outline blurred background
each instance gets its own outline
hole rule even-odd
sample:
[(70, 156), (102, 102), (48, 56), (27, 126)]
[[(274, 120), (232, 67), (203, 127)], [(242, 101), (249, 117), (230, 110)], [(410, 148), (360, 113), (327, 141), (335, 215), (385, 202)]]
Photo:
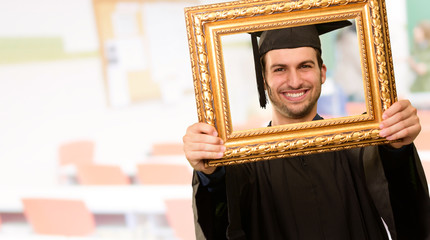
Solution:
[[(188, 126), (197, 121), (197, 115), (184, 15), (184, 7), (213, 3), (221, 1), (181, 0), (154, 1), (134, 0), (18, 0), (12, 1), (0, 0), (0, 190), (0, 239), (193, 239), (193, 226), (191, 208), (191, 170), (182, 152), (182, 138)], [(426, 168), (430, 170), (430, 30), (429, 1), (386, 0), (397, 89), (399, 98), (409, 98), (418, 109), (423, 129), (415, 143)], [(344, 79), (334, 63), (348, 57), (340, 48), (332, 51), (324, 51), (323, 57), (330, 70), (328, 80), (324, 87), (319, 112), (326, 116), (338, 116), (361, 113), (365, 106), (359, 94), (361, 87), (347, 88), (340, 79)], [(235, 129), (264, 126), (270, 116), (268, 110), (257, 116), (258, 104), (256, 92), (249, 95), (255, 105), (247, 109), (231, 105)], [(323, 43), (332, 42), (348, 46), (347, 33), (340, 32), (326, 38)], [(243, 83), (235, 82), (230, 88), (233, 98), (243, 99)], [(227, 46), (242, 46), (244, 39), (227, 40)], [(239, 63), (237, 53), (228, 55), (226, 62)]]

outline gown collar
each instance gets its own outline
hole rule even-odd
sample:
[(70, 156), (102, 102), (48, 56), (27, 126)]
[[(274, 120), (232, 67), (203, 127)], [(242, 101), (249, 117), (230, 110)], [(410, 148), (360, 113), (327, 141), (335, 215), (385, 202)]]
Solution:
[[(313, 117), (312, 121), (320, 120), (324, 120), (323, 119), (319, 114), (316, 114), (314, 118)], [(272, 125), (272, 121), (270, 121), (268, 125), (268, 127), (271, 127)]]

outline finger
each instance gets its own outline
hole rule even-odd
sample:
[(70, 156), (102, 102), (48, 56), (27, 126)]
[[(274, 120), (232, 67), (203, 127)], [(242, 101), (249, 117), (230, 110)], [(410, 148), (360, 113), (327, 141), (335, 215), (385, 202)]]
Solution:
[(406, 108), (411, 105), (409, 101), (407, 100), (401, 100), (396, 102), (392, 105), (386, 110), (384, 112), (382, 116), (383, 119), (386, 119), (394, 115), (399, 112), (403, 111)]
[(194, 169), (199, 170), (205, 170), (204, 165), (204, 159), (217, 159), (222, 158), (226, 149), (223, 140), (219, 138), (216, 130), (213, 126), (205, 123), (197, 123), (192, 125), (187, 129), (186, 133), (183, 138), (184, 146), (184, 152), (187, 159)]
[(187, 157), (190, 161), (197, 161), (195, 162), (199, 163), (203, 162), (200, 160), (205, 159), (218, 159), (223, 157), (224, 156), (224, 152), (217, 152), (199, 151), (189, 151)]
[(410, 105), (405, 108), (402, 108), (401, 111), (399, 111), (391, 115), (390, 116), (385, 118), (380, 124), (380, 128), (383, 129), (389, 127), (398, 123), (405, 120), (410, 119), (419, 121), (418, 119), (417, 112), (416, 108), (415, 108)]
[(421, 126), (419, 125), (412, 125), (411, 127), (405, 128), (393, 134), (386, 137), (386, 139), (391, 141), (398, 140), (402, 140), (399, 142), (393, 143), (391, 144), (392, 146), (397, 148), (402, 146), (405, 145), (412, 143), (418, 135), (421, 130)]
[(410, 143), (415, 140), (416, 136), (417, 137), (421, 130), (421, 125), (419, 124), (415, 124), (397, 133), (396, 132), (397, 136), (393, 136), (398, 139), (399, 138), (406, 138), (410, 139)]
[(389, 140), (397, 140), (401, 139), (410, 138), (410, 135), (414, 132), (414, 128), (412, 125), (411, 127), (405, 128), (401, 128), (398, 130), (391, 133), (387, 135), (386, 134), (386, 139)]
[(390, 128), (394, 127), (393, 126), (398, 124), (404, 121), (408, 121), (408, 115), (403, 113), (398, 113), (386, 119), (380, 123), (380, 129), (383, 130)]
[(187, 131), (183, 138), (184, 147), (185, 146), (194, 143), (202, 143), (219, 145), (223, 144), (223, 142), (221, 138), (217, 137), (218, 135), (216, 129), (212, 126), (208, 124), (204, 123), (197, 123), (188, 127)]
[[(383, 137), (387, 137), (395, 134), (399, 132), (414, 126), (415, 125), (417, 125), (417, 121), (413, 118), (409, 118), (399, 121), (395, 120), (392, 125), (389, 125), (381, 127), (380, 136)], [(401, 118), (399, 117), (391, 117), (394, 118)]]
[(206, 134), (214, 136), (218, 136), (218, 134), (215, 128), (211, 125), (204, 123), (196, 123), (192, 125), (187, 129), (187, 133), (193, 134)]
[(213, 152), (224, 152), (226, 148), (225, 147), (224, 145), (220, 144), (211, 144), (205, 143), (198, 142), (194, 143), (189, 143), (184, 146), (185, 150), (188, 151), (192, 151), (196, 152), (200, 151)]
[(204, 134), (188, 134), (183, 137), (184, 146), (186, 146), (190, 144), (199, 144), (199, 143), (203, 144), (222, 145), (224, 144), (223, 140), (221, 138), (210, 135)]

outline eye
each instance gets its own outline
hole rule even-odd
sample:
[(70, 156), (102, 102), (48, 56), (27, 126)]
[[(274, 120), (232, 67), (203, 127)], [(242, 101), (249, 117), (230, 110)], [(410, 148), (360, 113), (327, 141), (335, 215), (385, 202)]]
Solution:
[(305, 64), (301, 65), (301, 68), (310, 68), (314, 67), (310, 64)]
[(272, 71), (276, 72), (279, 72), (284, 71), (284, 68), (280, 67), (276, 68)]

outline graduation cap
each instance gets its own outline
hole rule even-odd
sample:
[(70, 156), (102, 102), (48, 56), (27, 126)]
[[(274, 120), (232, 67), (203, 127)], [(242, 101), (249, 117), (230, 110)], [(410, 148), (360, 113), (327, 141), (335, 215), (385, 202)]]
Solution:
[[(351, 25), (353, 24), (346, 20), (341, 21), (301, 26), (278, 29), (251, 33), (255, 67), (259, 97), (260, 106), (265, 109), (267, 102), (266, 94), (264, 88), (264, 83), (261, 65), (261, 57), (271, 50), (289, 48), (308, 47), (312, 47), (318, 50), (322, 53), (319, 35), (341, 28)], [(259, 36), (259, 42), (256, 41)]]

